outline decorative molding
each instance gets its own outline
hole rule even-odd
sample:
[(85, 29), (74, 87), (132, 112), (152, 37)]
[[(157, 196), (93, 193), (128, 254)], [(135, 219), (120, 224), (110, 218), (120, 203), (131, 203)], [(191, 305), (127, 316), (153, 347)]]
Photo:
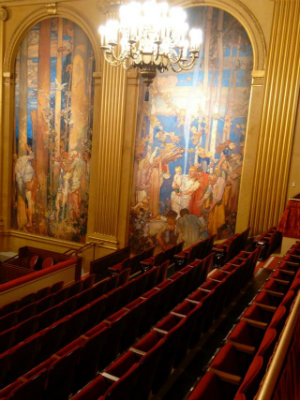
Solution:
[(210, 6), (222, 9), (233, 16), (242, 24), (246, 31), (252, 44), (254, 60), (253, 70), (262, 70), (265, 68), (267, 49), (264, 34), (261, 26), (257, 19), (250, 9), (240, 0), (171, 0), (171, 3), (188, 8), (198, 6)]
[(3, 82), (4, 86), (9, 86), (14, 84), (14, 74), (10, 72), (3, 72)]
[(16, 230), (10, 229), (12, 230), (6, 231), (1, 233), (2, 236), (19, 238), (20, 239), (24, 239), (26, 240), (53, 246), (55, 246), (63, 248), (72, 248), (79, 249), (84, 244), (58, 239), (59, 238), (54, 238), (47, 236), (42, 236)]
[(114, 250), (118, 249), (119, 247), (119, 243), (116, 237), (108, 235), (102, 234), (95, 232), (94, 232), (87, 235), (87, 242), (92, 242), (96, 243), (102, 247), (107, 249)]
[(46, 10), (47, 14), (54, 15), (58, 14), (57, 13), (57, 3), (53, 2), (54, 3), (50, 3), (46, 4)]
[(8, 12), (7, 12), (6, 8), (2, 7), (0, 7), (0, 21), (4, 21), (3, 22), (7, 20), (8, 16)]
[[(25, 32), (29, 30), (33, 26), (42, 20), (49, 18), (52, 14), (47, 12), (47, 7), (42, 7), (31, 13), (24, 18), (21, 24), (18, 25), (14, 33), (13, 33), (5, 54), (5, 58), (3, 64), (5, 69), (8, 70), (13, 71), (15, 58), (19, 47), (20, 42), (21, 42)], [(56, 10), (55, 16), (69, 19), (77, 24), (87, 35), (91, 43), (95, 57), (95, 67), (96, 71), (100, 71), (101, 59), (100, 49), (97, 30), (97, 26), (93, 28), (89, 22), (84, 19), (73, 9), (66, 6), (61, 6), (58, 3), (59, 6)], [(57, 4), (55, 3), (47, 3), (50, 4)]]
[(126, 1), (118, 0), (101, 0), (97, 2), (97, 9), (103, 14), (115, 14), (117, 11), (120, 5), (126, 3)]

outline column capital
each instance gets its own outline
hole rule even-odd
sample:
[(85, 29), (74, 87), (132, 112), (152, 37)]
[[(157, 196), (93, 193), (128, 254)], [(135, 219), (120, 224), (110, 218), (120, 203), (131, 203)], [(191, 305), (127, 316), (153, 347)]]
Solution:
[(2, 7), (0, 7), (0, 21), (4, 21), (3, 22), (7, 20), (8, 16), (8, 12), (7, 12), (6, 8)]

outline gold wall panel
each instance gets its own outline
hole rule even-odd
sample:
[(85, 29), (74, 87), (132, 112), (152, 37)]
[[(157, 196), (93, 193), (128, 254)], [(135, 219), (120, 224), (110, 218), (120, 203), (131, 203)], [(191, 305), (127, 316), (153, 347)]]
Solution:
[[(8, 14), (6, 9), (0, 6), (0, 171), (3, 171), (3, 159), (1, 156), (3, 149), (3, 110), (3, 69), (4, 47), (4, 23), (7, 18)], [(2, 183), (3, 175), (4, 174), (0, 173), (0, 232), (3, 230), (4, 226), (2, 215), (3, 211), (2, 202), (3, 204), (2, 195), (3, 197), (2, 188)]]
[(276, 0), (275, 3), (273, 23), (266, 77), (265, 91), (259, 142), (250, 215), (250, 225), (254, 233), (262, 232), (271, 226), (277, 224), (283, 211), (285, 205), (292, 147), (300, 76), (300, 26), (299, 22), (300, 16), (300, 2), (292, 0)]

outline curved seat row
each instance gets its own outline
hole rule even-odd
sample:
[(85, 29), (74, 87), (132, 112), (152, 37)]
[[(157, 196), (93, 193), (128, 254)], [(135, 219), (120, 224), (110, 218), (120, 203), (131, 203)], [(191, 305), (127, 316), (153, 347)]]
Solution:
[(207, 371), (187, 400), (204, 400), (208, 399), (221, 400), (252, 400), (255, 396), (282, 330), (291, 306), (300, 287), (300, 263), (291, 262), (284, 257), (279, 263), (265, 283), (263, 287), (240, 317), (238, 322), (233, 328), (227, 337), (224, 345), (217, 353), (211, 362)]
[[(154, 325), (149, 332), (106, 368), (72, 398), (76, 400), (115, 399), (133, 400), (137, 399), (142, 400), (147, 399), (150, 392), (157, 393), (168, 377), (172, 369), (177, 367), (184, 357), (187, 351), (196, 344), (201, 336), (211, 325), (214, 319), (218, 316), (222, 308), (232, 299), (228, 292), (237, 293), (240, 289), (240, 282), (231, 278), (236, 275), (239, 279), (244, 275), (244, 283), (248, 280), (250, 271), (253, 271), (260, 249), (256, 249), (253, 253), (241, 254), (243, 261), (238, 265), (233, 265), (232, 271), (224, 273), (222, 280), (217, 280), (215, 275), (221, 271), (212, 272), (201, 285), (196, 288), (182, 283), (178, 288), (185, 287), (190, 293), (165, 316)], [(183, 280), (186, 273), (193, 277), (192, 282), (194, 282), (195, 267), (197, 260), (174, 274), (174, 278), (180, 275)], [(213, 253), (207, 257), (211, 266), (213, 260)], [(223, 294), (226, 301), (218, 301)], [(185, 293), (181, 293), (178, 299)], [(238, 286), (233, 287), (234, 283)]]
[(254, 246), (261, 246), (262, 248), (261, 254), (260, 256), (260, 260), (265, 260), (281, 245), (282, 239), (282, 233), (276, 229), (278, 228), (276, 227), (271, 227), (265, 232), (257, 236), (254, 240)]
[(212, 249), (215, 253), (215, 258), (214, 262), (215, 266), (220, 267), (226, 263), (238, 254), (242, 250), (246, 247), (249, 232), (250, 227), (240, 233), (237, 233), (221, 243), (216, 244)]
[[(128, 300), (132, 301), (126, 304), (116, 303), (115, 293), (121, 292), (131, 283), (130, 292), (134, 293), (134, 287), (131, 282), (104, 295), (64, 318), (19, 345), (19, 355), (16, 356), (16, 348), (1, 359), (1, 371), (6, 371), (2, 377), (2, 383), (8, 385), (0, 391), (0, 398), (15, 398), (16, 393), (25, 390), (23, 383), (28, 383), (26, 390), (30, 390), (32, 381), (37, 382), (40, 375), (46, 367), (47, 372), (46, 387), (43, 385), (43, 395), (35, 395), (35, 399), (56, 398), (66, 398), (61, 392), (73, 393), (95, 376), (96, 371), (108, 365), (116, 356), (120, 352), (124, 351), (138, 337), (147, 331), (155, 321), (160, 318), (186, 296), (188, 290), (200, 284), (199, 280), (203, 279), (202, 268), (202, 262), (186, 271), (175, 274), (142, 294), (135, 292), (138, 297), (134, 299), (124, 296), (122, 301)], [(160, 267), (156, 267), (141, 275), (141, 280), (145, 276), (155, 276)], [(54, 375), (64, 383), (57, 382), (52, 388), (52, 379), (49, 374)], [(70, 381), (66, 375), (66, 370), (72, 377)], [(62, 364), (65, 372), (61, 373)], [(68, 382), (72, 385), (66, 389)], [(34, 367), (39, 360), (40, 364)], [(65, 361), (58, 362), (61, 358)], [(204, 259), (203, 263), (208, 263)], [(57, 392), (54, 396), (53, 391)]]

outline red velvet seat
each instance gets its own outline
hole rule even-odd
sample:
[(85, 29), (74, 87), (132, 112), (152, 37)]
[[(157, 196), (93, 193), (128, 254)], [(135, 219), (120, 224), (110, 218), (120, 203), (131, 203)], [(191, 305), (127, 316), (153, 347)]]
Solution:
[(90, 306), (86, 304), (86, 306), (80, 308), (71, 313), (65, 328), (62, 344), (65, 345), (78, 337), (86, 331), (88, 326)]
[(107, 362), (104, 357), (104, 350), (109, 343), (110, 329), (107, 323), (103, 322), (95, 326), (80, 337), (84, 340), (82, 347), (80, 358), (79, 374), (77, 375), (76, 380), (78, 383), (78, 389), (87, 383), (91, 379), (96, 376), (97, 370), (100, 370), (107, 366)]
[(209, 370), (221, 376), (225, 373), (227, 374), (229, 379), (236, 384), (240, 384), (240, 383), (251, 363), (253, 359), (253, 355), (238, 348), (231, 343), (227, 342), (219, 351), (214, 358), (209, 366)]
[(35, 365), (39, 362), (39, 356), (42, 350), (42, 344), (40, 332), (35, 334), (29, 337), (22, 342), (17, 344), (12, 348), (10, 349), (9, 366), (7, 369), (6, 381), (9, 383), (18, 378)]
[(273, 279), (271, 279), (267, 281), (264, 286), (264, 289), (269, 291), (284, 294), (289, 290), (290, 285), (285, 283), (280, 282)]
[(253, 303), (259, 304), (270, 307), (270, 310), (274, 310), (274, 312), (283, 299), (283, 295), (274, 293), (267, 292), (266, 290), (262, 290), (253, 300)]
[(237, 389), (237, 385), (227, 382), (215, 374), (211, 372), (206, 372), (204, 376), (200, 380), (192, 392), (188, 397), (188, 400), (232, 400)]
[(72, 398), (72, 400), (97, 400), (102, 395), (104, 395), (109, 385), (107, 381), (102, 375), (98, 375), (95, 379), (91, 380), (88, 384), (76, 393)]
[(156, 280), (158, 284), (159, 283), (165, 280), (167, 276), (167, 272), (169, 265), (169, 260), (167, 260), (165, 261), (157, 267), (157, 276)]
[(273, 352), (276, 341), (278, 337), (278, 333), (276, 329), (272, 328), (268, 328), (265, 333), (265, 334), (257, 351), (256, 355), (263, 357), (264, 361), (264, 365), (266, 368), (267, 363), (268, 363)]
[(105, 322), (107, 322), (110, 328), (110, 332), (107, 344), (107, 346), (104, 350), (103, 356), (107, 363), (113, 360), (117, 355), (120, 351), (124, 351), (124, 343), (123, 338), (126, 333), (126, 328), (128, 323), (128, 319), (129, 311), (125, 309), (121, 309), (113, 314), (106, 318)]
[(63, 353), (61, 350), (60, 354), (50, 366), (48, 370), (48, 374), (46, 388), (44, 395), (44, 399), (47, 400), (60, 399), (58, 400), (68, 399), (69, 394), (73, 392), (74, 386), (75, 369), (79, 361), (80, 353), (81, 349), (79, 345), (75, 345), (73, 346), (69, 346)]
[(153, 391), (156, 392), (166, 380), (170, 372), (172, 367), (178, 363), (181, 359), (186, 349), (186, 343), (184, 342), (184, 338), (185, 326), (186, 318), (182, 318), (171, 314), (169, 314), (156, 324), (156, 325), (153, 329), (160, 333), (166, 334), (165, 340), (166, 339), (161, 358), (159, 365), (157, 366), (157, 370), (156, 375), (154, 379), (153, 386)]
[(13, 311), (13, 312), (8, 313), (0, 317), (0, 332), (1, 332), (10, 328), (17, 324), (19, 315), (17, 311)]
[(37, 373), (31, 376), (26, 378), (22, 376), (23, 382), (14, 388), (9, 395), (8, 400), (29, 400), (33, 399), (38, 400), (43, 400), (44, 396), (44, 393), (46, 382), (48, 372), (46, 368), (44, 368)]
[(39, 256), (37, 255), (32, 255), (29, 261), (28, 265), (31, 270), (34, 270), (35, 269), (37, 265), (39, 260)]
[(233, 329), (227, 338), (228, 342), (232, 343), (237, 346), (239, 346), (245, 350), (252, 354), (256, 351), (260, 344), (264, 334), (265, 334), (265, 330), (254, 326), (245, 321), (240, 321)]
[(184, 337), (184, 341), (187, 347), (193, 347), (198, 341), (204, 329), (205, 314), (204, 316), (205, 309), (202, 303), (198, 303), (192, 302), (188, 300), (185, 300), (172, 310), (171, 314), (175, 315), (184, 316), (186, 317)]
[(138, 379), (138, 362), (141, 356), (134, 352), (128, 351), (115, 361), (107, 368), (100, 374), (106, 378), (106, 380), (111, 381), (111, 384), (108, 388), (105, 394), (104, 398), (106, 399), (117, 400), (121, 399), (128, 400), (132, 400), (135, 388), (135, 384)]
[(90, 290), (90, 301), (94, 300), (100, 297), (107, 292), (107, 290), (108, 282), (112, 280), (110, 279), (112, 278), (108, 277), (94, 284), (92, 288)]
[(214, 307), (211, 307), (212, 317), (213, 319), (220, 314), (224, 304), (222, 298), (223, 300), (223, 296), (225, 293), (226, 287), (227, 286), (223, 285), (223, 280), (222, 282), (218, 282), (210, 280), (205, 281), (200, 287), (201, 290), (208, 291), (208, 292), (213, 291), (214, 301)]
[(270, 320), (269, 328), (274, 328), (279, 332), (281, 332), (287, 316), (287, 311), (285, 306), (281, 305), (280, 305), (275, 312), (273, 316), (271, 322)]
[(43, 361), (49, 357), (53, 354), (61, 347), (62, 347), (63, 337), (65, 329), (69, 316), (67, 316), (54, 323), (42, 331), (41, 332), (41, 345), (42, 351), (38, 354), (39, 362)]
[(42, 269), (48, 268), (54, 265), (54, 261), (52, 257), (49, 257), (45, 258), (42, 262)]
[(61, 281), (54, 283), (50, 288), (50, 292), (54, 293), (63, 288), (64, 284), (64, 282), (62, 281)]
[(288, 284), (292, 282), (294, 278), (295, 274), (291, 274), (290, 272), (285, 272), (285, 271), (281, 269), (277, 269), (272, 273), (270, 277), (271, 279), (275, 279), (280, 281), (285, 282)]
[(296, 293), (294, 290), (289, 290), (286, 294), (282, 300), (281, 305), (285, 306), (288, 311), (295, 297)]
[(264, 373), (264, 366), (263, 357), (257, 355), (253, 360), (234, 398), (234, 400), (253, 400), (257, 391), (262, 378)]
[(215, 291), (214, 289), (209, 291), (201, 289), (201, 286), (200, 288), (191, 294), (187, 299), (191, 300), (192, 301), (201, 302), (202, 304), (202, 312), (203, 318), (201, 321), (200, 327), (196, 328), (199, 332), (199, 336), (203, 330), (204, 333), (211, 325), (215, 315), (216, 302), (215, 301)]
[(141, 355), (141, 357), (138, 363), (138, 367), (140, 379), (136, 382), (135, 389), (133, 396), (133, 400), (147, 400), (152, 387), (154, 377), (163, 352), (165, 341), (165, 337), (158, 336), (155, 331), (151, 331), (148, 335), (145, 336), (129, 350), (136, 352)]
[(263, 306), (261, 306), (257, 304), (251, 304), (241, 316), (241, 319), (246, 321), (254, 325), (262, 328), (266, 328), (270, 322), (274, 314), (274, 311), (272, 310), (267, 309)]

